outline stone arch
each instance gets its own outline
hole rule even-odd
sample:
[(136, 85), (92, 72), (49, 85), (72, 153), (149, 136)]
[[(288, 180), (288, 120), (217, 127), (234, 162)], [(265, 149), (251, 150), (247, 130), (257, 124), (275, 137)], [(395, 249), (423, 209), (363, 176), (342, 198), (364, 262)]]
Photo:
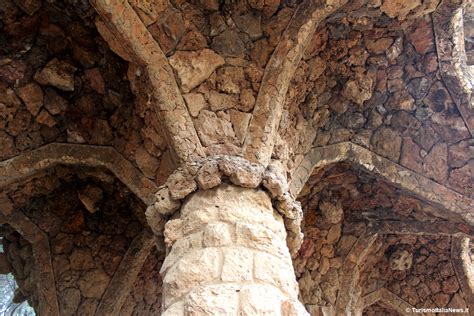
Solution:
[(441, 5), (433, 14), (433, 22), (438, 59), (441, 71), (442, 77), (462, 117), (472, 136), (474, 135), (474, 107), (472, 103), (472, 93), (474, 78), (474, 74), (471, 67), (468, 66), (465, 48), (464, 35), (463, 12), (468, 5), (469, 1), (463, 1), (459, 3), (455, 3), (448, 1), (442, 1)]
[(474, 272), (470, 256), (470, 246), (473, 241), (467, 237), (461, 236), (457, 236), (452, 238), (451, 259), (455, 271), (468, 308), (472, 311), (474, 308)]
[[(394, 309), (402, 314), (410, 313), (414, 307), (395, 294), (384, 288), (381, 288), (369, 294), (362, 298), (360, 304), (356, 313), (357, 315), (361, 315), (363, 310), (367, 307), (376, 304), (377, 302), (381, 302)], [(422, 312), (421, 315), (425, 315)]]
[(378, 237), (377, 235), (366, 234), (358, 238), (358, 239), (346, 257), (343, 264), (342, 271), (342, 276), (340, 286), (340, 291), (336, 303), (336, 308), (338, 312), (345, 313), (343, 312), (350, 313), (357, 302), (353, 302), (352, 295), (355, 290), (355, 283), (358, 279), (359, 269), (360, 264), (364, 261)]
[(51, 254), (49, 241), (46, 233), (42, 230), (20, 211), (13, 210), (13, 206), (5, 201), (0, 200), (0, 222), (11, 226), (19, 233), (32, 245), (34, 258), (36, 262), (37, 267), (41, 267), (39, 273), (39, 278), (37, 286), (39, 297), (39, 314), (43, 315), (59, 315), (59, 306), (56, 294), (56, 287), (51, 259)]
[(52, 143), (39, 148), (4, 161), (0, 162), (0, 189), (18, 181), (25, 179), (46, 169), (60, 164), (73, 165), (81, 165), (95, 167), (104, 167), (110, 171), (148, 206), (153, 200), (153, 195), (157, 190), (155, 183), (149, 180), (126, 159), (112, 147), (86, 145), (68, 144)]
[(339, 162), (348, 162), (351, 164), (362, 168), (369, 173), (385, 179), (389, 183), (401, 188), (426, 201), (435, 205), (439, 206), (443, 209), (461, 216), (470, 225), (474, 225), (474, 214), (472, 214), (473, 200), (465, 196), (397, 164), (371, 151), (351, 142), (344, 142), (336, 144), (312, 149), (306, 156), (302, 163), (295, 170), (292, 181), (290, 185), (290, 190), (294, 196), (298, 196), (300, 192), (314, 170), (320, 168)]
[[(50, 238), (47, 233), (38, 226), (20, 210), (15, 208), (14, 203), (7, 195), (10, 185), (18, 183), (27, 183), (30, 179), (43, 174), (56, 167), (67, 166), (78, 166), (80, 171), (84, 167), (99, 168), (91, 174), (98, 172), (100, 182), (102, 171), (111, 172), (114, 177), (132, 192), (146, 207), (153, 201), (156, 190), (156, 185), (148, 179), (117, 151), (111, 147), (53, 143), (4, 161), (0, 162), (0, 172), (1, 176), (0, 186), (2, 193), (0, 197), (0, 221), (10, 225), (15, 229), (32, 244), (35, 258), (41, 270), (38, 294), (40, 298), (40, 304), (38, 312), (49, 315), (60, 315), (60, 310), (52, 261), (53, 257), (50, 246)], [(120, 313), (120, 309), (130, 293), (144, 265), (145, 261), (158, 244), (158, 254), (163, 251), (152, 234), (147, 227), (143, 225), (143, 229), (129, 244), (98, 305), (95, 314), (100, 315), (112, 315)]]

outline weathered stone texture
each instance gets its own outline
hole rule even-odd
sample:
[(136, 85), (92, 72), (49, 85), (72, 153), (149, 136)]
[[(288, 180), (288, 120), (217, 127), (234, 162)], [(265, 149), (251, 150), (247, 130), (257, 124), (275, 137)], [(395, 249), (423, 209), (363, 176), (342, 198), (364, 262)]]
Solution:
[[(247, 189), (225, 184), (211, 190), (194, 193), (182, 207), (180, 213), (180, 218), (169, 223), (165, 229), (170, 251), (165, 259), (162, 269), (164, 297), (164, 314), (172, 314), (176, 310), (183, 309), (191, 313), (242, 313), (246, 315), (259, 314), (265, 312), (275, 312), (279, 313), (288, 300), (296, 299), (298, 291), (292, 268), (290, 254), (285, 244), (286, 234), (282, 218), (273, 208), (267, 194), (257, 189)], [(307, 314), (298, 308), (299, 314)]]

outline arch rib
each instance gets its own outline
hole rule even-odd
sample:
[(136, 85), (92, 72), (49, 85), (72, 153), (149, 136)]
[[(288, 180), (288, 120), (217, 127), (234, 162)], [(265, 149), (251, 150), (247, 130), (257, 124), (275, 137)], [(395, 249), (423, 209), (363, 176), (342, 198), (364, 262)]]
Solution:
[(122, 41), (136, 63), (144, 68), (151, 86), (153, 96), (156, 101), (156, 112), (161, 119), (169, 146), (180, 164), (188, 162), (204, 157), (204, 151), (201, 144), (173, 73), (167, 59), (158, 44), (153, 38), (134, 10), (127, 1), (111, 0), (92, 0), (91, 2), (112, 33)]
[(155, 183), (148, 179), (139, 171), (134, 166), (112, 147), (108, 147), (87, 145), (52, 143), (39, 148), (4, 161), (0, 162), (0, 190), (16, 182), (20, 181), (36, 174), (41, 171), (55, 166), (60, 164), (73, 165), (84, 165), (94, 167), (104, 167), (108, 169), (136, 195), (147, 205), (152, 204), (154, 194), (157, 190)]
[(323, 1), (305, 0), (298, 7), (288, 27), (283, 34), (266, 67), (245, 141), (243, 151), (246, 159), (267, 166), (270, 160), (274, 146), (275, 136), (282, 112), (286, 94), (292, 77), (301, 59), (307, 45), (317, 26), (329, 15), (347, 3), (347, 0), (329, 0)]
[(314, 169), (326, 166), (339, 162), (349, 162), (364, 169), (368, 172), (374, 174), (428, 202), (439, 206), (443, 209), (453, 213), (458, 214), (470, 225), (474, 225), (474, 201), (471, 199), (457, 192), (401, 166), (373, 152), (358, 145), (348, 142), (315, 148), (308, 153), (303, 161), (296, 169), (290, 186), (290, 190), (293, 195), (297, 196), (312, 173)]

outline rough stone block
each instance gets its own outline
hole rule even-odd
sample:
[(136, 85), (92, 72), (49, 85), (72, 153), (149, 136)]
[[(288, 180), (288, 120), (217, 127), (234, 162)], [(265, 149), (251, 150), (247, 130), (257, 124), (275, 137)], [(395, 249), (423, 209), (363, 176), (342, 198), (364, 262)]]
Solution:
[(291, 263), (288, 260), (262, 252), (256, 252), (254, 259), (254, 271), (256, 280), (268, 283), (276, 286), (292, 297), (297, 297), (298, 289)]
[(219, 246), (223, 246), (227, 245), (232, 244), (233, 240), (233, 233), (229, 224), (223, 223), (212, 223), (207, 225), (203, 233), (204, 234), (203, 238), (204, 246), (206, 247)]
[(180, 297), (204, 282), (210, 282), (218, 280), (219, 274), (221, 255), (218, 249), (214, 248), (206, 248), (196, 251), (192, 251), (184, 257), (180, 259), (178, 263), (168, 270), (163, 277), (163, 287), (165, 295), (165, 308), (171, 303), (169, 298), (176, 298)]
[(272, 286), (260, 285), (254, 284), (256, 285), (251, 285), (242, 289), (240, 298), (241, 306), (241, 315), (245, 316), (262, 315), (281, 315), (281, 306), (282, 302), (285, 298), (278, 289)]
[(239, 286), (237, 285), (212, 285), (200, 287), (190, 293), (186, 298), (186, 303), (185, 310), (187, 315), (237, 315), (239, 304), (238, 298)]
[(242, 247), (236, 248), (229, 248), (224, 250), (224, 259), (221, 276), (222, 281), (236, 282), (243, 281), (248, 281), (252, 280), (253, 268), (253, 253), (250, 249)]

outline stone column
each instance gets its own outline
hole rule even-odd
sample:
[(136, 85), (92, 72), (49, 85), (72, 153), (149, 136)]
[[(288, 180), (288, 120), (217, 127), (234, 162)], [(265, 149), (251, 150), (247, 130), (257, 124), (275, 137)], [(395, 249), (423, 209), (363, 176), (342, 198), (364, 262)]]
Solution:
[(308, 315), (298, 298), (298, 288), (289, 251), (286, 244), (286, 232), (282, 217), (272, 206), (270, 197), (262, 189), (249, 189), (223, 184), (213, 189), (196, 192), (190, 196), (181, 208), (179, 218), (169, 221), (165, 227), (165, 240), (171, 248), (163, 264), (161, 271), (163, 279), (163, 315)]

